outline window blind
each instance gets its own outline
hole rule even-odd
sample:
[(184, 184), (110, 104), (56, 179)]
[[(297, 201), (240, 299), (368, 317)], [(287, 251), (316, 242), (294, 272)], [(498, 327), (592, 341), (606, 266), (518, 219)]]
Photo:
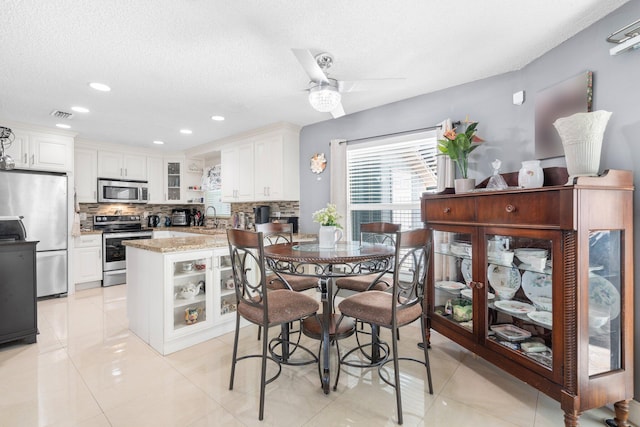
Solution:
[(209, 206), (213, 206), (216, 211), (216, 215), (219, 217), (230, 216), (231, 211), (231, 207), (230, 203), (225, 203), (221, 201), (221, 190), (220, 189), (216, 190), (209, 190), (205, 192), (205, 213)]
[(359, 239), (359, 227), (361, 223), (382, 221), (402, 224), (402, 231), (421, 227), (420, 214), (420, 197), (424, 191), (437, 188), (436, 164), (437, 142), (435, 131), (417, 135), (381, 140), (371, 143), (348, 146), (347, 151), (347, 211), (350, 218), (348, 229), (353, 239)]

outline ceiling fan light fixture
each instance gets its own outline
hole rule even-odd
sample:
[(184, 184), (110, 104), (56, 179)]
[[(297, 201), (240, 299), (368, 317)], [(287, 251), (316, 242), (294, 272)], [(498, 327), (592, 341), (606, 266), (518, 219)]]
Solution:
[(309, 90), (309, 102), (314, 109), (321, 112), (331, 112), (341, 103), (341, 95), (336, 86), (324, 83), (320, 83)]

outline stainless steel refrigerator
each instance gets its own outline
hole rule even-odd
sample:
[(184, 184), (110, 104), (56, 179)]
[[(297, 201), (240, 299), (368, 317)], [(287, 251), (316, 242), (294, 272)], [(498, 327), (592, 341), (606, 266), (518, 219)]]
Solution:
[(68, 267), (67, 257), (68, 219), (67, 176), (60, 174), (19, 170), (2, 171), (0, 173), (0, 216), (22, 216), (26, 232), (26, 240), (39, 241), (36, 246), (37, 296), (41, 297), (67, 293), (68, 289)]

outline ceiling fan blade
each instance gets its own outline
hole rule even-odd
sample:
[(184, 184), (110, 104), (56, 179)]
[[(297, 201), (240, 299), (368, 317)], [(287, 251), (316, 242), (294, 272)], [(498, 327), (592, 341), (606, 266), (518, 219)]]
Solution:
[(352, 92), (359, 91), (378, 90), (393, 89), (398, 87), (405, 82), (406, 78), (386, 78), (384, 79), (374, 79), (350, 81), (338, 81), (338, 87), (340, 92)]
[(341, 117), (345, 115), (345, 112), (343, 107), (341, 103), (335, 108), (335, 109), (331, 111), (333, 118), (337, 118)]
[(294, 54), (312, 81), (317, 82), (323, 82), (327, 83), (329, 82), (326, 76), (323, 71), (317, 63), (315, 58), (313, 54), (307, 49), (292, 49)]

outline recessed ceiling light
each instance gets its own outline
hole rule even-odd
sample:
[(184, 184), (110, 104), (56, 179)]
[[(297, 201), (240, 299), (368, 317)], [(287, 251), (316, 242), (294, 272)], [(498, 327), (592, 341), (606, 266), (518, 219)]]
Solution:
[(89, 113), (89, 109), (88, 109), (84, 107), (78, 106), (75, 106), (71, 107), (71, 111), (72, 110), (79, 113)]
[(71, 127), (70, 125), (64, 124), (56, 124), (56, 127), (64, 129), (70, 129)]
[(192, 130), (188, 129), (182, 129), (181, 128), (180, 133), (184, 134), (189, 135), (193, 133)]
[(158, 140), (154, 140), (153, 143), (157, 145), (162, 145), (165, 143), (162, 141)]
[(226, 119), (223, 116), (215, 115), (211, 117), (212, 120), (217, 121), (223, 121)]
[(105, 84), (94, 82), (93, 82), (89, 84), (90, 87), (96, 90), (106, 92), (111, 91), (111, 88)]

